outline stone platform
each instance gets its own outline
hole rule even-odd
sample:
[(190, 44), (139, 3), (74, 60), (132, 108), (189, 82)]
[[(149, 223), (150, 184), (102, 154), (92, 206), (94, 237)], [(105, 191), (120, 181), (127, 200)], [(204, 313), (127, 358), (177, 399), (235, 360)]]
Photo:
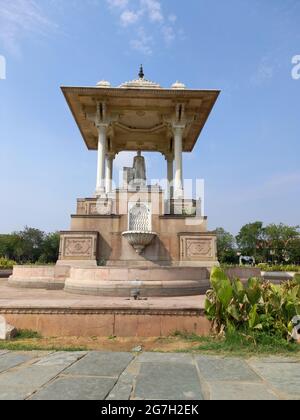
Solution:
[(20, 329), (28, 329), (39, 332), (45, 336), (79, 336), (90, 337), (94, 336), (105, 337), (111, 336), (128, 337), (135, 336), (148, 337), (167, 336), (177, 331), (185, 331), (202, 335), (207, 335), (210, 331), (210, 324), (204, 316), (204, 296), (175, 297), (169, 298), (159, 297), (136, 301), (127, 298), (74, 295), (61, 290), (49, 290), (14, 288), (9, 287), (7, 280), (0, 280), (0, 314), (6, 318), (7, 322)]
[(57, 265), (55, 266), (15, 266), (13, 274), (9, 279), (9, 286), (25, 288), (54, 290), (63, 289), (67, 292), (98, 296), (127, 297), (131, 297), (133, 292), (138, 291), (141, 297), (157, 297), (188, 296), (204, 294), (209, 287), (209, 269), (202, 267), (112, 267), (74, 267)]

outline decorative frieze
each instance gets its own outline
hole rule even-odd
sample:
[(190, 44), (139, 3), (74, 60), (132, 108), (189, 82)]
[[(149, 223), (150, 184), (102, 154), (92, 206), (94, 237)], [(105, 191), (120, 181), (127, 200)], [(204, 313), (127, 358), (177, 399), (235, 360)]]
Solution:
[(114, 200), (111, 198), (99, 198), (94, 200), (88, 199), (83, 200), (85, 199), (78, 200), (77, 205), (77, 215), (93, 215), (91, 216), (100, 215), (112, 215), (114, 212)]
[(7, 314), (16, 315), (79, 315), (99, 315), (103, 314), (122, 315), (145, 315), (184, 316), (188, 317), (193, 316), (200, 316), (204, 314), (204, 310), (202, 308), (198, 309), (165, 309), (143, 308), (68, 308), (64, 307), (60, 308), (48, 307), (31, 308), (17, 307), (12, 308), (0, 307), (0, 314), (3, 315)]
[(180, 257), (181, 261), (208, 261), (217, 260), (216, 245), (216, 239), (215, 235), (191, 234), (181, 234), (180, 237)]
[(93, 242), (93, 238), (82, 238), (78, 237), (76, 238), (66, 238), (64, 244), (64, 255), (67, 257), (73, 257), (77, 256), (84, 257), (91, 257), (92, 253)]
[(71, 232), (61, 232), (60, 249), (59, 260), (97, 260), (98, 232)]

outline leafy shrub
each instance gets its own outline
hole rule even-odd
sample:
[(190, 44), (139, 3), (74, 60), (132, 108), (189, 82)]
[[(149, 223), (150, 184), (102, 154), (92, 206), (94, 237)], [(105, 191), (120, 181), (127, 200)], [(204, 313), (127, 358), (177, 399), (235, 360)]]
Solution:
[(300, 272), (300, 266), (294, 265), (274, 265), (262, 264), (258, 264), (258, 267), (262, 270), (260, 271), (273, 272)]
[(291, 321), (294, 316), (300, 314), (300, 280), (298, 276), (292, 281), (288, 281), (281, 285), (275, 285), (256, 278), (250, 278), (246, 286), (238, 279), (230, 280), (220, 268), (214, 267), (211, 273), (211, 283), (212, 289), (207, 292), (205, 306), (205, 312), (209, 320), (213, 321), (213, 327), (216, 333), (240, 331), (261, 331), (288, 338), (293, 326)]
[(15, 232), (9, 235), (0, 235), (0, 257), (4, 257), (15, 261), (19, 264), (29, 264), (39, 262), (40, 264), (55, 263), (58, 258), (60, 237), (58, 233), (51, 233), (47, 234), (37, 229), (26, 227), (22, 232)]
[(8, 269), (12, 269), (13, 267), (13, 266), (17, 263), (13, 261), (5, 258), (0, 258), (0, 269), (4, 269), (4, 270)]

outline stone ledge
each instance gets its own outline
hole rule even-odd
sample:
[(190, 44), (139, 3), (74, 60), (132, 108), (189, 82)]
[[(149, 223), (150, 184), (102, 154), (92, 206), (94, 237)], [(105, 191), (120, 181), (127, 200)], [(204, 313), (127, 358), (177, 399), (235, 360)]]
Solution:
[(205, 220), (209, 219), (206, 217), (208, 216), (200, 217), (199, 217), (195, 215), (184, 215), (178, 214), (180, 215), (172, 214), (167, 214), (159, 216), (160, 219), (184, 219), (191, 218), (195, 219), (199, 218)]
[(154, 309), (150, 308), (113, 308), (115, 307), (107, 308), (48, 308), (20, 307), (16, 307), (10, 308), (0, 307), (0, 314), (34, 314), (63, 315), (69, 314), (70, 315), (92, 315), (105, 314), (128, 315), (153, 315), (158, 316), (162, 315), (167, 316), (184, 316), (188, 317), (193, 316), (204, 316), (204, 309), (187, 308), (181, 309), (168, 309), (158, 308)]
[(120, 312), (88, 313), (75, 313), (69, 312), (65, 313), (61, 312), (55, 313), (23, 313), (11, 312), (6, 314), (6, 318), (9, 323), (14, 325), (19, 329), (30, 329), (38, 332), (44, 336), (49, 337), (66, 337), (70, 336), (83, 337), (90, 337), (94, 336), (103, 337), (115, 336), (122, 337), (151, 337), (168, 336), (178, 331), (184, 331), (201, 335), (208, 335), (211, 330), (211, 324), (205, 317), (198, 313), (190, 312), (192, 313), (181, 312), (175, 313), (163, 312), (149, 313), (121, 311)]
[(71, 218), (76, 219), (82, 218), (85, 219), (89, 219), (87, 218), (94, 219), (119, 219), (123, 216), (119, 215), (96, 215), (92, 214), (88, 215), (84, 214), (86, 215), (71, 215)]

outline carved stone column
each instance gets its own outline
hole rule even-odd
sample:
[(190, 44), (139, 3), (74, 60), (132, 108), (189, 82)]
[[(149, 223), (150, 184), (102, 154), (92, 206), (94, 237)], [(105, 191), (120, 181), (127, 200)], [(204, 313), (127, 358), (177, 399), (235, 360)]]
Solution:
[(107, 131), (108, 125), (106, 124), (97, 124), (98, 134), (98, 154), (97, 175), (96, 192), (96, 196), (100, 196), (100, 195), (105, 193), (105, 163), (106, 151)]
[(108, 154), (106, 158), (106, 181), (105, 179), (106, 193), (108, 194), (112, 192), (112, 187), (113, 169), (113, 164), (114, 156), (110, 154)]
[(173, 197), (173, 192), (174, 188), (173, 185), (174, 181), (173, 166), (174, 160), (172, 156), (168, 156), (166, 157), (167, 163), (167, 179), (168, 183), (167, 188), (167, 196), (168, 200), (171, 200)]
[(175, 170), (174, 193), (174, 198), (177, 199), (183, 198), (183, 179), (182, 156), (182, 149), (183, 133), (185, 126), (181, 125), (173, 125), (174, 139), (174, 143), (175, 165)]

